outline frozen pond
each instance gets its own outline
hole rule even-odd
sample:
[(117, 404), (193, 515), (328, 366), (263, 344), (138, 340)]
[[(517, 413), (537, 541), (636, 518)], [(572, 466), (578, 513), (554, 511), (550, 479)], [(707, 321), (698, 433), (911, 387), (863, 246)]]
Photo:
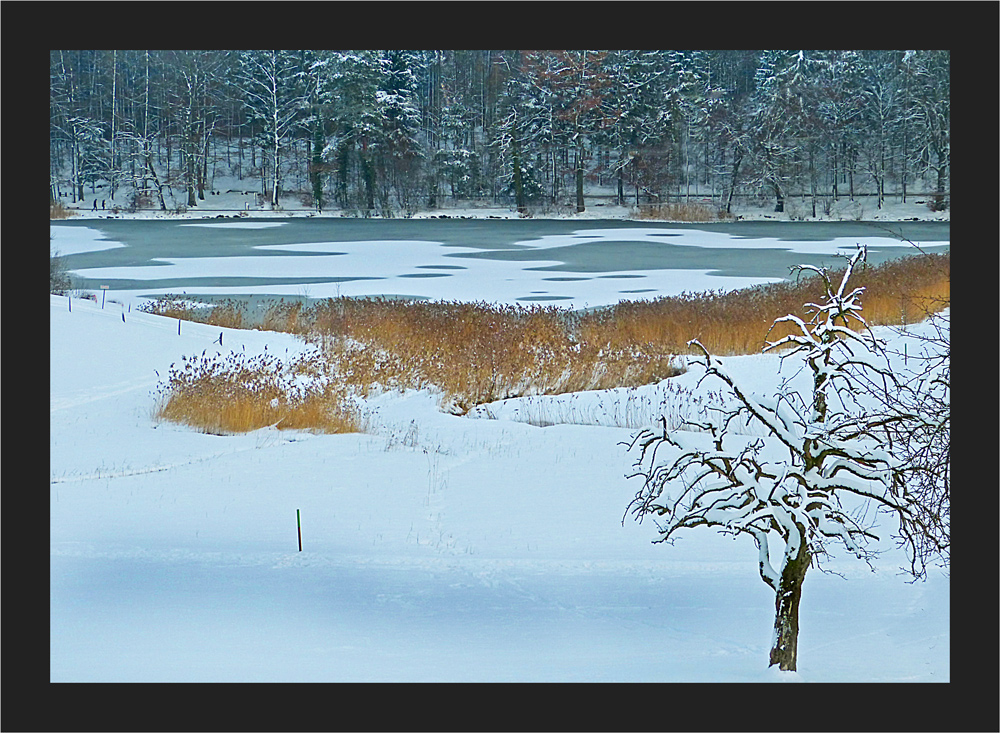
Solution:
[(794, 264), (832, 265), (862, 242), (869, 246), (871, 264), (915, 253), (903, 237), (934, 253), (946, 250), (951, 242), (948, 222), (905, 222), (886, 224), (855, 222), (740, 222), (714, 225), (608, 221), (441, 219), (417, 220), (287, 219), (99, 220), (53, 223), (51, 248), (65, 256), (76, 287), (97, 292), (103, 284), (122, 302), (171, 292), (210, 297), (248, 297), (320, 298), (364, 295), (531, 304), (535, 303), (580, 308), (689, 292), (733, 289), (785, 279)]

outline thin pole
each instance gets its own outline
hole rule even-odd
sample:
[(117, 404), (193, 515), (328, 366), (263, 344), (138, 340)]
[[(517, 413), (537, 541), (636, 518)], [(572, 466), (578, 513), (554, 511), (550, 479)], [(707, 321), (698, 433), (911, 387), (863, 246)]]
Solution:
[(298, 539), (298, 544), (300, 553), (302, 550), (301, 525), (300, 515), (300, 511), (298, 508), (296, 511), (297, 517)]

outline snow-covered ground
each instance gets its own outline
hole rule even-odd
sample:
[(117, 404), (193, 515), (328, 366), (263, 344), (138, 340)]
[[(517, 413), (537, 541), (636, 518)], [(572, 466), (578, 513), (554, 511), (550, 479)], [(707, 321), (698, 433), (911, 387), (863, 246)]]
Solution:
[[(217, 327), (166, 320), (117, 304), (50, 296), (50, 505), (51, 679), (65, 681), (949, 681), (949, 579), (937, 571), (924, 583), (909, 584), (897, 571), (904, 559), (887, 537), (875, 573), (851, 556), (835, 558), (805, 581), (797, 675), (767, 669), (774, 596), (757, 575), (755, 547), (705, 531), (691, 533), (674, 546), (654, 545), (655, 527), (622, 517), (639, 486), (626, 478), (634, 458), (621, 444), (658, 411), (683, 411), (698, 378), (696, 372), (640, 390), (615, 390), (493, 405), (465, 418), (442, 413), (432, 393), (388, 394), (370, 402), (367, 434), (333, 436), (263, 430), (240, 436), (211, 436), (152, 418), (159, 378), (186, 354), (239, 351), (295, 354), (305, 346), (289, 334), (224, 329), (223, 350)], [(778, 382), (776, 357), (734, 357), (729, 366), (764, 391)], [(58, 243), (64, 254), (88, 244), (82, 239)], [(297, 512), (301, 515), (302, 552), (298, 551)]]
[[(96, 188), (85, 186), (83, 199), (74, 203), (64, 195), (61, 202), (73, 212), (74, 218), (186, 218), (195, 219), (223, 214), (253, 218), (281, 216), (315, 216), (340, 217), (343, 213), (335, 207), (320, 214), (302, 204), (300, 194), (291, 193), (281, 197), (280, 211), (273, 211), (268, 202), (261, 200), (259, 179), (214, 175), (212, 182), (213, 189), (194, 207), (186, 207), (186, 196), (182, 190), (166, 187), (164, 191), (168, 212), (161, 212), (157, 208), (131, 213), (125, 212), (128, 189), (119, 187), (115, 200), (108, 198), (109, 189), (105, 181)], [(783, 213), (774, 213), (774, 201), (751, 205), (738, 199), (732, 213), (743, 220), (808, 221), (838, 220), (891, 222), (908, 220), (931, 221), (950, 220), (950, 210), (933, 212), (927, 207), (930, 197), (909, 194), (904, 205), (898, 195), (888, 195), (879, 209), (874, 196), (859, 195), (853, 200), (843, 195), (835, 202), (823, 202), (829, 197), (817, 196), (816, 217), (812, 217), (812, 203), (810, 198), (788, 197)], [(588, 183), (585, 212), (576, 213), (573, 207), (545, 208), (531, 207), (532, 217), (580, 220), (595, 219), (627, 219), (636, 217), (636, 208), (630, 205), (620, 206), (613, 201), (614, 187), (601, 187)], [(416, 212), (412, 218), (451, 217), (490, 218), (518, 218), (512, 207), (494, 206), (480, 201), (454, 201), (446, 198), (438, 209)], [(711, 207), (713, 203), (709, 195), (699, 197), (693, 189), (691, 203)]]

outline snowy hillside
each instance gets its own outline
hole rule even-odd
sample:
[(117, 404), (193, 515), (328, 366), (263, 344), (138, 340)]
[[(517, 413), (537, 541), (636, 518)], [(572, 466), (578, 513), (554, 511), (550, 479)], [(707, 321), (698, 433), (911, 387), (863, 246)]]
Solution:
[[(369, 404), (368, 434), (321, 435), (263, 430), (240, 436), (207, 435), (152, 418), (159, 378), (184, 355), (220, 351), (218, 327), (165, 319), (112, 304), (50, 296), (50, 505), (51, 679), (55, 681), (593, 681), (754, 682), (793, 679), (809, 681), (949, 681), (949, 579), (935, 571), (925, 583), (908, 584), (897, 572), (904, 559), (888, 540), (875, 572), (851, 557), (835, 558), (827, 566), (838, 574), (812, 573), (805, 582), (797, 675), (767, 669), (774, 596), (757, 575), (755, 547), (707, 532), (692, 532), (673, 547), (652, 544), (656, 528), (622, 518), (638, 486), (626, 479), (633, 459), (621, 445), (647, 417), (646, 407), (694, 389), (698, 376), (690, 372), (669, 386), (564, 396), (560, 404), (521, 403), (482, 408), (473, 419), (443, 414), (430, 393), (385, 395)], [(294, 354), (303, 345), (289, 334), (224, 330), (225, 349)], [(762, 390), (777, 383), (777, 359), (753, 355), (727, 361)], [(296, 512), (301, 516), (302, 552), (298, 547)]]

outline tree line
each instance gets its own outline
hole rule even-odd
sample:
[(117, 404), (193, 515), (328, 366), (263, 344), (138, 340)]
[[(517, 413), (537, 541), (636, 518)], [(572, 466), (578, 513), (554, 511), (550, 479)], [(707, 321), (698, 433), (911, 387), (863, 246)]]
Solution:
[(950, 158), (950, 64), (949, 51), (756, 51), (264, 50), (67, 50), (50, 52), (50, 199), (78, 201), (99, 184), (137, 208), (169, 208), (164, 192), (194, 208), (211, 193), (216, 175), (253, 180), (263, 200), (277, 208), (281, 196), (295, 193), (304, 205), (320, 210), (336, 207), (360, 215), (404, 215), (460, 199), (479, 199), (518, 207), (585, 208), (584, 191), (600, 190), (616, 203), (653, 203), (707, 196), (728, 212), (736, 201), (770, 202), (780, 212), (789, 196), (805, 196), (813, 214), (843, 197), (869, 196), (880, 209), (889, 196), (930, 195), (932, 208), (948, 207)]

